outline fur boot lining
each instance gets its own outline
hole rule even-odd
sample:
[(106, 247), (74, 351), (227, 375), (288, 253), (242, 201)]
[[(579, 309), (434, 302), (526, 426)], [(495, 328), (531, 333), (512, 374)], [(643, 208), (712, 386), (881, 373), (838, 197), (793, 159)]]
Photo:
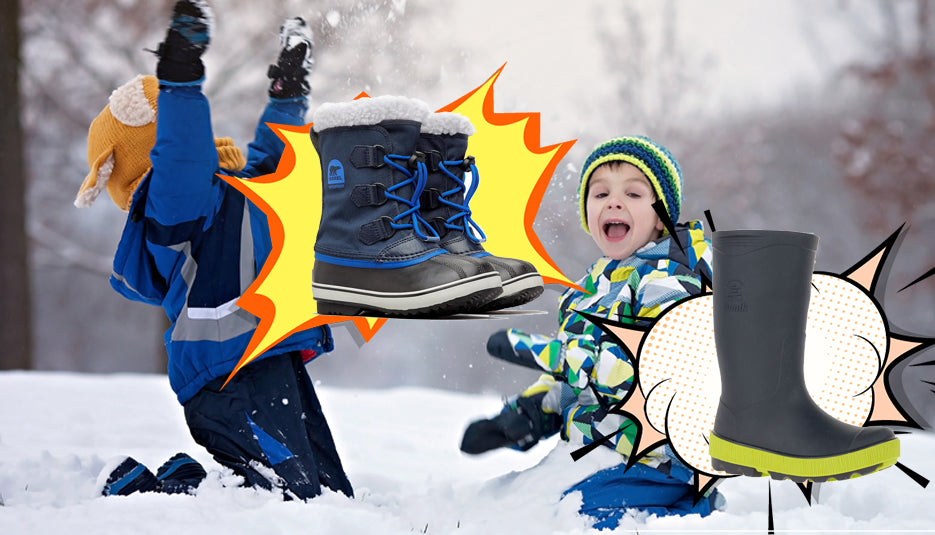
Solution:
[(429, 115), (423, 122), (421, 130), (422, 133), (439, 135), (451, 135), (464, 134), (469, 136), (474, 134), (475, 130), (472, 124), (468, 118), (460, 114), (451, 112), (437, 112)]
[(363, 98), (348, 102), (338, 103), (324, 103), (316, 111), (313, 116), (314, 128), (317, 133), (329, 128), (345, 126), (360, 126), (375, 125), (382, 121), (389, 120), (411, 120), (423, 122), (430, 112), (428, 105), (420, 100), (396, 96), (381, 96), (373, 98)]

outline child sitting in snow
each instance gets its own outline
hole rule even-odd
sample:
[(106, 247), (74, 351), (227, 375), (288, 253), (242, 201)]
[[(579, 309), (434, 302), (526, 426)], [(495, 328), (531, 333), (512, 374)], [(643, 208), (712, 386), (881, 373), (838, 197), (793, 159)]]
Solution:
[[(311, 33), (302, 18), (287, 19), (280, 31), (282, 49), (277, 64), (270, 68), (269, 99), (245, 159), (229, 138), (213, 138), (208, 103), (201, 90), (205, 72), (201, 58), (210, 41), (212, 15), (203, 0), (181, 0), (175, 5), (171, 25), (158, 49), (157, 78), (141, 75), (113, 93), (108, 104), (89, 129), (89, 162), (91, 169), (74, 203), (88, 206), (105, 188), (119, 208), (130, 212), (115, 256), (111, 285), (126, 298), (164, 307), (172, 326), (165, 334), (170, 384), (181, 402), (192, 437), (248, 484), (281, 489), (287, 498), (309, 499), (321, 493), (321, 485), (353, 495), (304, 362), (333, 348), (329, 328), (320, 327), (296, 333), (264, 353), (223, 385), (246, 349), (258, 320), (234, 303), (253, 281), (272, 250), (266, 215), (215, 173), (250, 178), (274, 172), (285, 146), (266, 124), (303, 125), (309, 87), (306, 79), (311, 61)], [(132, 458), (123, 459), (112, 471), (105, 469), (104, 495), (123, 495), (138, 491), (191, 492), (206, 475), (201, 465), (184, 453), (172, 457), (154, 474)]]
[[(702, 279), (710, 280), (710, 251), (700, 221), (677, 224), (681, 206), (682, 177), (677, 162), (665, 148), (644, 137), (622, 137), (606, 141), (595, 148), (583, 164), (578, 198), (581, 222), (603, 254), (577, 284), (586, 291), (568, 289), (559, 300), (559, 334), (553, 338), (512, 329), (493, 334), (486, 347), (493, 356), (546, 370), (537, 382), (517, 396), (510, 398), (499, 415), (472, 423), (464, 433), (461, 450), (475, 455), (501, 446), (527, 450), (544, 437), (560, 431), (563, 439), (583, 446), (599, 440), (625, 457), (631, 456), (636, 427), (628, 418), (609, 412), (633, 386), (633, 367), (622, 348), (580, 312), (629, 324), (646, 324), (677, 301), (702, 292)], [(646, 510), (659, 514), (710, 513), (709, 499), (692, 504), (691, 472), (674, 457), (656, 451), (625, 471), (625, 464), (602, 471), (572, 488), (585, 494), (582, 511), (598, 518), (598, 527), (615, 526), (625, 507)], [(672, 223), (677, 240), (668, 232), (666, 223)]]

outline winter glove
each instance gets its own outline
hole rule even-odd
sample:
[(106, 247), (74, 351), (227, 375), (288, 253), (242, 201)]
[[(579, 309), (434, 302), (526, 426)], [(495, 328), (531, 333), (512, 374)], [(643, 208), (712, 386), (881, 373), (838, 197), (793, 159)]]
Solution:
[(533, 447), (541, 438), (552, 435), (560, 428), (562, 418), (557, 414), (548, 414), (543, 411), (541, 405), (544, 395), (544, 393), (531, 397), (518, 397), (512, 402), (506, 404), (500, 414), (491, 419), (480, 420), (470, 424), (464, 434), (460, 448), (464, 453), (477, 454), (501, 447), (508, 447), (522, 451), (526, 451)]
[(196, 82), (204, 77), (204, 67), (201, 57), (209, 45), (211, 34), (211, 23), (213, 16), (211, 9), (203, 0), (179, 0), (174, 7), (170, 27), (163, 42), (159, 46), (156, 52), (159, 58), (157, 65), (157, 78), (163, 82), (190, 84)]
[(479, 454), (497, 448), (515, 445), (527, 450), (535, 443), (532, 439), (532, 423), (525, 415), (513, 411), (505, 410), (494, 418), (481, 420), (471, 423), (465, 431), (460, 447), (461, 451), (470, 454)]
[(312, 59), (313, 40), (312, 33), (305, 20), (300, 17), (295, 17), (286, 20), (280, 28), (280, 38), (281, 50), (276, 64), (269, 66), (267, 75), (271, 80), (268, 92), (270, 97), (280, 99), (292, 99), (309, 95), (311, 89), (307, 77), (311, 69)]

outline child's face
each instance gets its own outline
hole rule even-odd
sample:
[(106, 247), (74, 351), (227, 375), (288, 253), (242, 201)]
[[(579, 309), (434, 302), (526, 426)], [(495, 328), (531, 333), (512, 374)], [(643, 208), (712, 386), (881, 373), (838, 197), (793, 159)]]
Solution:
[(659, 237), (664, 226), (652, 206), (656, 198), (649, 181), (638, 168), (628, 163), (622, 162), (614, 165), (602, 165), (595, 170), (589, 180), (586, 204), (588, 228), (592, 237), (605, 256), (617, 260), (626, 258), (650, 241)]

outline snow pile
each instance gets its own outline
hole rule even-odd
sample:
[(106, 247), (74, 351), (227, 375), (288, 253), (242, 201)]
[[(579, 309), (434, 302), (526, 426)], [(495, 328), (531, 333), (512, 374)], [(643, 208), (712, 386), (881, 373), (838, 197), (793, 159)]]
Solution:
[[(319, 395), (356, 494), (354, 500), (329, 492), (309, 503), (283, 501), (273, 493), (234, 486), (238, 478), (215, 463), (190, 437), (165, 377), (140, 375), (91, 375), (26, 372), (0, 372), (0, 496), (0, 534), (60, 535), (65, 528), (74, 533), (152, 533), (180, 535), (210, 532), (238, 534), (273, 533), (442, 533), (487, 535), (525, 533), (594, 533), (585, 517), (576, 514), (581, 498), (576, 493), (561, 499), (562, 490), (601, 467), (617, 462), (609, 451), (598, 450), (573, 463), (568, 455), (572, 448), (553, 439), (528, 452), (500, 451), (472, 458), (457, 451), (461, 433), (471, 419), (496, 413), (501, 403), (495, 396), (466, 395), (428, 389), (356, 390), (319, 387)], [(728, 499), (726, 510), (703, 519), (696, 516), (665, 518), (634, 514), (626, 518), (617, 532), (743, 530), (765, 532), (767, 524), (767, 492), (771, 485), (776, 529), (841, 530), (928, 530), (935, 522), (932, 485), (924, 489), (895, 467), (871, 476), (820, 486), (818, 504), (809, 506), (795, 484), (750, 478), (725, 479), (719, 488)], [(103, 465), (116, 456), (130, 454), (153, 469), (177, 451), (186, 451), (205, 465), (209, 475), (195, 497), (147, 494), (101, 499), (96, 481)], [(935, 477), (934, 438), (928, 434), (902, 435), (902, 463), (927, 478)]]

